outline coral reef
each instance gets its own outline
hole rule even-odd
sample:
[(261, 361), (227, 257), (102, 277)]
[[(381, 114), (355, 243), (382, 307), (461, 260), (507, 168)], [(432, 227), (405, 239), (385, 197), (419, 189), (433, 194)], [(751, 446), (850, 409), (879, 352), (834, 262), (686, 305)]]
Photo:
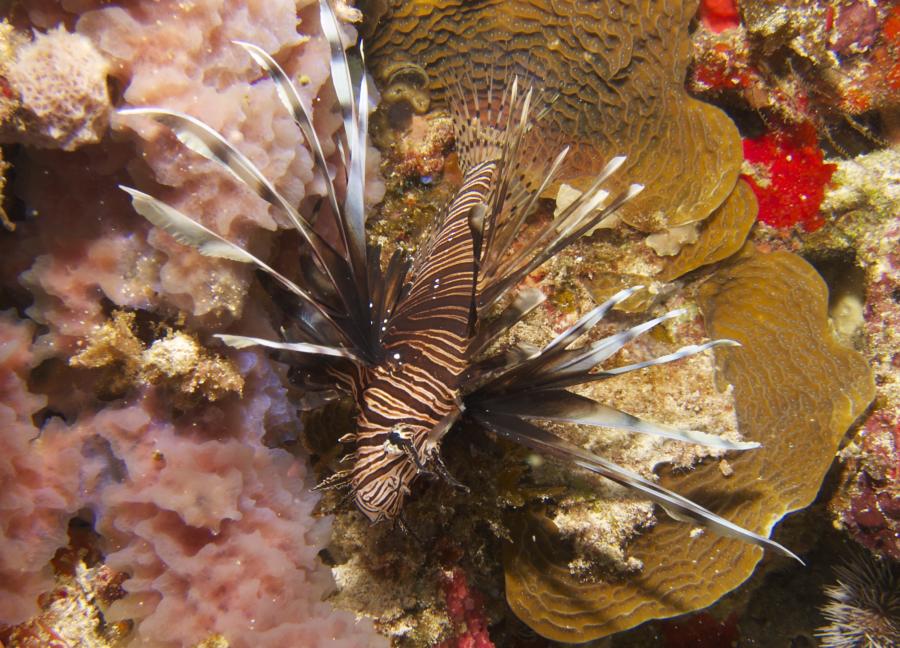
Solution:
[(407, 133), (392, 144), (394, 148), (389, 155), (389, 164), (385, 165), (390, 171), (405, 178), (415, 179), (428, 185), (434, 177), (443, 172), (446, 156), (453, 143), (452, 121), (447, 117), (431, 115), (422, 116), (416, 115), (411, 118)]
[(840, 455), (846, 465), (840, 488), (830, 504), (837, 523), (867, 548), (900, 560), (900, 511), (896, 505), (900, 489), (900, 383), (897, 369), (900, 364), (900, 338), (896, 335), (900, 324), (900, 259), (897, 254), (900, 232), (897, 215), (900, 204), (900, 154), (895, 150), (885, 150), (838, 163), (835, 179), (838, 187), (827, 195), (824, 207), (829, 211), (834, 232), (826, 238), (808, 244), (814, 253), (849, 258), (862, 269), (855, 278), (838, 287), (850, 296), (856, 295), (859, 306), (853, 321), (858, 327), (856, 343), (864, 346), (871, 360), (876, 379), (877, 395), (874, 411)]
[(671, 281), (701, 267), (726, 259), (739, 251), (743, 245), (755, 220), (757, 212), (755, 193), (746, 182), (739, 181), (734, 190), (720, 207), (704, 223), (696, 241), (683, 247), (666, 265), (658, 276), (662, 280)]
[(861, 544), (894, 560), (900, 560), (900, 472), (900, 421), (896, 417), (896, 406), (889, 409), (880, 409), (871, 415), (852, 443), (840, 453), (847, 466), (847, 478), (846, 489), (834, 503), (838, 524), (847, 529)]
[[(220, 399), (215, 406), (197, 407), (169, 422), (171, 406), (158, 388), (133, 389), (125, 400), (97, 410), (83, 409), (71, 426), (53, 417), (36, 438), (24, 439), (3, 456), (15, 470), (30, 468), (34, 476), (27, 480), (12, 474), (4, 496), (6, 530), (4, 556), (15, 556), (15, 564), (5, 565), (4, 586), (11, 588), (2, 614), (6, 621), (22, 620), (34, 607), (37, 593), (50, 588), (49, 556), (65, 542), (66, 521), (83, 507), (94, 512), (106, 567), (129, 575), (122, 585), (125, 594), (104, 611), (104, 622), (133, 621), (137, 638), (156, 646), (194, 645), (217, 632), (227, 638), (230, 646), (276, 645), (302, 634), (330, 644), (333, 637), (343, 637), (348, 645), (373, 645), (375, 638), (349, 614), (336, 612), (322, 597), (332, 586), (330, 573), (316, 558), (328, 535), (328, 520), (316, 520), (312, 512), (318, 498), (308, 493), (312, 483), (303, 463), (284, 451), (264, 446), (265, 435), (293, 435), (299, 425), (278, 371), (257, 354), (242, 353), (235, 359), (246, 386), (241, 399), (234, 395)], [(29, 358), (30, 327), (6, 317), (4, 329), (19, 334), (7, 345), (19, 367)]]
[[(756, 110), (766, 123), (782, 129), (804, 124), (812, 126), (835, 150), (858, 150), (861, 144), (881, 141), (879, 129), (890, 139), (890, 115), (900, 107), (900, 67), (897, 63), (900, 44), (900, 8), (894, 3), (859, 0), (837, 3), (815, 0), (787, 4), (758, 0), (735, 2), (704, 2), (699, 28), (693, 36), (695, 54), (688, 87), (699, 96), (733, 108)], [(877, 112), (884, 116), (884, 124), (880, 129), (870, 115)]]
[(55, 148), (71, 151), (83, 145), (100, 141), (108, 126), (111, 108), (107, 87), (108, 62), (89, 39), (79, 34), (68, 33), (63, 26), (44, 33), (36, 32), (33, 41), (17, 32), (4, 20), (0, 25), (0, 143), (19, 143), (34, 147)]
[[(256, 67), (230, 40), (250, 40), (272, 52), (300, 84), (330, 156), (339, 155), (331, 140), (340, 125), (326, 81), (328, 54), (312, 1), (78, 2), (17, 2), (0, 30), (0, 139), (22, 144), (15, 151), (16, 236), (0, 232), (1, 308), (0, 341), (0, 621), (22, 625), (0, 629), (3, 642), (234, 646), (292, 645), (302, 635), (313, 645), (381, 645), (365, 614), (400, 647), (522, 645), (534, 639), (505, 605), (543, 635), (576, 642), (705, 606), (748, 578), (760, 553), (669, 520), (646, 503), (468, 429), (455, 431), (444, 447), (448, 467), (473, 493), (461, 493), (442, 483), (423, 483), (405, 515), (412, 533), (366, 525), (333, 494), (309, 494), (316, 473), (334, 464), (338, 414), (299, 422), (283, 366), (259, 354), (226, 352), (207, 343), (213, 329), (272, 336), (271, 300), (245, 268), (195, 254), (135, 216), (117, 183), (142, 186), (266, 259), (294, 257), (296, 240), (281, 232), (287, 222), (218, 168), (183, 149), (168, 132), (134, 117), (114, 117), (108, 132), (109, 94), (124, 106), (154, 105), (189, 112), (226, 134), (301, 209), (311, 208), (324, 192), (301, 136)], [(572, 322), (587, 305), (628, 284), (647, 286), (613, 318), (619, 326), (638, 313), (685, 304), (690, 313), (614, 360), (629, 361), (718, 334), (740, 337), (745, 349), (719, 356), (723, 393), (716, 392), (712, 359), (700, 357), (669, 373), (642, 372), (633, 382), (605, 383), (603, 395), (650, 419), (763, 440), (763, 450), (700, 462), (703, 453), (613, 433), (572, 438), (709, 505), (742, 525), (767, 533), (782, 515), (811, 501), (847, 427), (877, 393), (874, 411), (841, 453), (842, 471), (829, 506), (840, 529), (879, 553), (898, 558), (900, 411), (897, 153), (890, 150), (851, 160), (825, 160), (809, 123), (832, 149), (845, 116), (865, 123), (866, 139), (886, 138), (899, 90), (900, 7), (891, 4), (805, 2), (776, 8), (762, 1), (701, 1), (690, 89), (724, 106), (762, 112), (768, 131), (746, 133), (743, 168), (738, 131), (721, 110), (687, 97), (682, 89), (694, 1), (645, 8), (593, 3), (603, 21), (570, 3), (487, 3), (462, 13), (450, 2), (370, 2), (366, 9), (384, 18), (369, 45), (386, 104), (385, 153), (389, 192), (370, 234), (385, 245), (412, 248), (450, 190), (457, 174), (446, 115), (438, 111), (441, 73), (455, 75), (462, 60), (487, 74), (499, 40), (515, 71), (539, 80), (562, 79), (545, 122), (547, 139), (574, 138), (568, 181), (577, 187), (609, 155), (626, 152), (632, 161), (623, 176), (652, 188), (625, 220), (638, 229), (599, 230), (573, 252), (529, 278), (551, 297), (515, 339), (533, 343)], [(860, 269), (859, 287), (833, 284), (830, 302), (811, 267), (787, 253), (737, 255), (748, 235), (759, 250), (792, 250), (820, 263), (837, 257)], [(738, 634), (730, 614), (681, 618), (661, 633), (672, 644), (698, 630), (726, 641)], [(67, 568), (50, 559), (69, 542), (73, 517), (97, 531), (98, 556), (75, 555)], [(863, 349), (876, 371), (874, 388), (862, 360), (837, 341)], [(697, 285), (708, 281), (699, 298), (710, 334), (695, 315)], [(359, 20), (359, 11), (341, 2), (336, 9), (345, 20)], [(57, 58), (77, 49), (77, 70)], [(384, 189), (376, 180), (366, 196), (375, 203)], [(536, 218), (552, 218), (549, 200)]]
[[(714, 276), (731, 319), (760, 318), (766, 324), (744, 341), (753, 354), (739, 369), (723, 365), (728, 381), (743, 385), (737, 408), (744, 432), (773, 449), (708, 463), (692, 473), (665, 475), (662, 481), (676, 488), (716, 494), (716, 506), (765, 533), (786, 513), (806, 505), (813, 499), (843, 434), (873, 398), (871, 375), (861, 357), (838, 344), (826, 318), (827, 295), (815, 272), (797, 256), (776, 256), (738, 262)], [(635, 528), (650, 524), (649, 511), (623, 507), (609, 517), (626, 525), (615, 527), (591, 512), (590, 502), (574, 513), (565, 508), (577, 502), (578, 484), (546, 467), (531, 467), (527, 472), (532, 479), (544, 472), (542, 507), (524, 495), (516, 499), (517, 510), (496, 533), (513, 541), (505, 544), (506, 593), (514, 612), (542, 634), (559, 640), (582, 641), (637, 624), (647, 618), (677, 614), (709, 604), (747, 578), (759, 559), (759, 553), (710, 545), (715, 539), (662, 519), (648, 532), (632, 539)], [(781, 226), (806, 221), (796, 232), (796, 239), (825, 222), (820, 207), (834, 169), (818, 147), (812, 129), (801, 129), (794, 140), (772, 133), (746, 144), (755, 165), (745, 164), (746, 180), (697, 219), (626, 222), (658, 233), (646, 238), (630, 230), (600, 231), (570, 257), (531, 278), (550, 293), (550, 307), (538, 326), (555, 327), (583, 309), (582, 281), (597, 300), (635, 282), (648, 287), (624, 307), (635, 313), (657, 307), (684, 286), (689, 304), (697, 278), (708, 278), (715, 264), (736, 255), (756, 220), (758, 190), (765, 218)], [(576, 157), (586, 141), (604, 142), (590, 130), (600, 124), (618, 144), (628, 139), (613, 132), (624, 123), (609, 102), (570, 96), (574, 91), (594, 92), (592, 74), (606, 80), (603, 56), (583, 62), (568, 52), (620, 35), (608, 21), (597, 21), (603, 28), (582, 24), (579, 16), (560, 27), (554, 20), (569, 8), (532, 2), (516, 22), (510, 5), (480, 7), (470, 12), (459, 12), (455, 3), (378, 3), (373, 11), (383, 18), (369, 40), (377, 74), (390, 88), (398, 59), (406, 66), (428, 68), (424, 83), (419, 76), (410, 108), (417, 113), (422, 83), (441, 99), (441, 75), (453, 77), (461, 59), (447, 54), (461, 52), (484, 62), (490, 61), (494, 38), (461, 41), (460, 36), (488, 28), (504, 35), (503, 45), (514, 71), (529, 77), (530, 66), (541, 60), (541, 79), (549, 68), (570, 81), (550, 108), (546, 132), (552, 138), (562, 129), (576, 142)], [(700, 22), (717, 22), (723, 39), (740, 24), (735, 3), (703, 3)], [(786, 331), (795, 330), (794, 344), (808, 350), (801, 362), (767, 377), (768, 365), (796, 352), (792, 346), (775, 353)], [(750, 295), (742, 307), (734, 296), (749, 286), (757, 269), (765, 276), (764, 286), (776, 286), (773, 312), (761, 294)], [(614, 48), (625, 60), (640, 48), (657, 46), (644, 32), (631, 30), (627, 48)], [(634, 573), (631, 584), (598, 582), (598, 564)], [(816, 407), (808, 399), (808, 372), (830, 374), (835, 370), (840, 376), (819, 383), (816, 401), (835, 405)], [(439, 184), (434, 191), (405, 192), (417, 209), (442, 190)], [(790, 423), (758, 410), (759, 403), (781, 403)], [(670, 192), (666, 195), (668, 215), (691, 200)], [(616, 88), (622, 96), (633, 81), (636, 94), (647, 100), (640, 79), (629, 78)], [(819, 173), (799, 178), (794, 162), (814, 163)], [(754, 236), (764, 250), (772, 244), (764, 225)], [(693, 578), (699, 560), (712, 562), (702, 579)], [(646, 593), (662, 589), (676, 593), (663, 602)], [(760, 495), (754, 506), (740, 500), (743, 491)], [(802, 478), (790, 467), (799, 462), (809, 463)], [(566, 483), (570, 493), (551, 490), (550, 483)], [(728, 156), (730, 139), (724, 138), (718, 154)], [(814, 412), (819, 424), (810, 423), (805, 407)], [(653, 150), (654, 138), (647, 135), (645, 152)], [(620, 438), (602, 450), (617, 452)], [(774, 485), (761, 488), (758, 475)], [(486, 75), (492, 67), (487, 62), (478, 74)], [(518, 54), (527, 48), (531, 62)], [(706, 292), (706, 307), (716, 300)], [(646, 113), (632, 112), (639, 123)], [(671, 338), (685, 339), (679, 330)], [(605, 4), (591, 10), (603, 13)]]

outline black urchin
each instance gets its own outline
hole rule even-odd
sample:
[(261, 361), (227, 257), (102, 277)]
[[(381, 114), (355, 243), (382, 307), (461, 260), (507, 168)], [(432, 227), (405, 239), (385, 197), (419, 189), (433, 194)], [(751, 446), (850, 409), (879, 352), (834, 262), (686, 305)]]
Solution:
[(816, 633), (825, 648), (889, 648), (900, 645), (900, 571), (887, 560), (877, 560), (863, 553), (835, 569), (838, 584), (825, 588), (825, 592), (832, 600), (821, 609), (829, 624), (819, 629)]

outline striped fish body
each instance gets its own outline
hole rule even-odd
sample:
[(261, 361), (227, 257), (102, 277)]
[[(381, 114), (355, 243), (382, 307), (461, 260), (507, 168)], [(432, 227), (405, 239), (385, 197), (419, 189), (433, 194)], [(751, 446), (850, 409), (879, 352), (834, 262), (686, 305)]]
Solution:
[(467, 367), (467, 353), (474, 324), (474, 302), (477, 272), (477, 233), (473, 232), (470, 220), (471, 210), (486, 202), (497, 165), (489, 160), (468, 170), (461, 188), (449, 205), (437, 230), (419, 252), (409, 290), (393, 312), (384, 339), (385, 360), (366, 372), (364, 387), (360, 393), (360, 406), (350, 482), (357, 507), (373, 522), (397, 518), (413, 480), (430, 460), (435, 444), (429, 441), (429, 433), (457, 408), (460, 377)]
[[(254, 267), (271, 277), (297, 299), (299, 340), (273, 340), (233, 334), (216, 334), (223, 343), (236, 348), (260, 346), (309, 358), (318, 356), (337, 387), (350, 392), (359, 406), (358, 431), (340, 440), (356, 443), (356, 451), (346, 458), (353, 466), (321, 481), (319, 488), (350, 487), (357, 506), (370, 521), (397, 519), (414, 478), (431, 467), (448, 479), (437, 451), (441, 439), (461, 413), (497, 436), (580, 467), (642, 493), (679, 520), (691, 520), (722, 534), (797, 557), (776, 542), (736, 525), (705, 508), (532, 423), (530, 418), (623, 429), (731, 450), (752, 450), (758, 443), (733, 442), (696, 430), (679, 430), (646, 421), (568, 390), (575, 386), (678, 360), (717, 346), (736, 346), (727, 338), (688, 346), (656, 358), (602, 371), (601, 364), (629, 342), (683, 310), (668, 313), (601, 340), (578, 343), (612, 309), (640, 288), (621, 290), (540, 349), (513, 348), (481, 359), (480, 355), (546, 298), (538, 289), (516, 289), (526, 276), (595, 227), (614, 218), (616, 210), (643, 189), (636, 183), (610, 200), (603, 184), (625, 161), (614, 156), (588, 189), (553, 220), (526, 232), (524, 222), (561, 170), (568, 148), (543, 161), (541, 136), (529, 115), (533, 92), (520, 93), (516, 77), (501, 92), (468, 99), (457, 81), (458, 100), (450, 106), (464, 183), (415, 259), (412, 270), (399, 252), (382, 271), (379, 248), (367, 245), (365, 233), (365, 181), (369, 96), (365, 79), (355, 91), (337, 19), (328, 0), (320, 0), (320, 21), (331, 49), (332, 81), (340, 103), (348, 152), (343, 169), (344, 199), (340, 201), (310, 113), (288, 75), (266, 51), (254, 44), (235, 42), (263, 68), (279, 89), (278, 95), (310, 145), (327, 192), (333, 229), (341, 238), (337, 247), (326, 241), (265, 175), (224, 136), (191, 115), (160, 108), (132, 108), (118, 111), (125, 118), (149, 118), (171, 129), (185, 147), (224, 168), (270, 205), (285, 212), (314, 258), (314, 279), (301, 286), (237, 244), (184, 213), (134, 188), (126, 187), (136, 211), (179, 241), (204, 255)], [(477, 319), (506, 303), (495, 319)], [(539, 140), (533, 152), (525, 136)]]

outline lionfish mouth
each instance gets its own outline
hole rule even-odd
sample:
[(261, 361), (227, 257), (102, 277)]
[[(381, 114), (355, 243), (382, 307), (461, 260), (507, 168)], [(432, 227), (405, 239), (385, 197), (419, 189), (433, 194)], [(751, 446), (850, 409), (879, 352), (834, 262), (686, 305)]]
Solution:
[[(701, 506), (556, 435), (531, 420), (616, 428), (732, 451), (752, 450), (759, 444), (732, 442), (705, 432), (676, 429), (646, 421), (569, 391), (571, 387), (674, 361), (720, 346), (738, 346), (727, 338), (684, 347), (667, 355), (613, 369), (597, 370), (598, 366), (634, 339), (681, 312), (673, 311), (608, 337), (577, 346), (611, 310), (639, 288), (625, 289), (588, 313), (541, 349), (515, 347), (484, 358), (484, 351), (546, 299), (537, 288), (518, 288), (525, 277), (602, 223), (643, 189), (635, 183), (613, 198), (601, 187), (625, 160), (614, 156), (589, 188), (552, 221), (536, 229), (523, 227), (542, 193), (555, 181), (569, 149), (545, 157), (525, 155), (527, 140), (537, 135), (534, 92), (512, 79), (501, 92), (469, 97), (458, 82), (451, 110), (464, 181), (411, 261), (397, 250), (383, 270), (380, 247), (366, 241), (364, 193), (370, 88), (365, 74), (355, 83), (335, 14), (327, 0), (320, 0), (321, 24), (331, 50), (331, 76), (343, 120), (338, 146), (341, 151), (340, 182), (334, 183), (308, 107), (287, 74), (267, 52), (251, 43), (235, 42), (267, 73), (310, 147), (326, 189), (326, 202), (317, 218), (338, 233), (335, 240), (327, 240), (246, 156), (214, 129), (187, 114), (156, 108), (119, 110), (121, 116), (149, 118), (171, 129), (184, 146), (227, 170), (271, 206), (285, 213), (313, 259), (312, 277), (298, 283), (193, 218), (141, 191), (126, 187), (136, 211), (180, 242), (206, 255), (249, 265), (269, 275), (292, 295), (299, 307), (294, 339), (271, 340), (223, 333), (217, 337), (231, 347), (262, 346), (316, 360), (324, 381), (353, 395), (360, 409), (357, 430), (346, 438), (358, 447), (348, 458), (352, 467), (325, 480), (319, 488), (347, 487), (358, 508), (373, 522), (397, 519), (411, 482), (423, 472), (442, 472), (439, 445), (461, 414), (499, 436), (639, 491), (675, 518), (800, 559), (782, 545), (732, 523)], [(388, 429), (408, 420), (416, 421), (416, 434), (388, 438)], [(387, 441), (371, 452), (373, 440)]]

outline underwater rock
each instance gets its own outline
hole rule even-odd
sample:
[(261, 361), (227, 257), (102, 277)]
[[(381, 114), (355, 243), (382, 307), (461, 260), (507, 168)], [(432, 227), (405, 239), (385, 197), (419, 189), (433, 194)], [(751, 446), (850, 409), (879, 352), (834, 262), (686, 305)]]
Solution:
[(100, 140), (108, 127), (111, 106), (107, 88), (108, 62), (89, 39), (79, 34), (70, 33), (62, 27), (34, 35), (33, 41), (18, 33), (4, 20), (0, 25), (0, 143), (20, 143), (31, 147), (57, 148), (69, 151)]
[[(707, 463), (686, 474), (664, 474), (659, 483), (708, 505), (732, 521), (766, 535), (785, 514), (811, 503), (848, 427), (865, 410), (875, 394), (871, 371), (861, 356), (834, 341), (827, 319), (827, 291), (821, 277), (801, 258), (787, 253), (760, 254), (749, 251), (744, 256), (717, 271), (701, 291), (700, 302), (712, 336), (736, 339), (744, 346), (717, 353), (724, 380), (734, 385), (738, 420), (745, 438), (761, 442), (763, 447), (729, 458), (726, 472), (716, 463)], [(697, 533), (689, 526), (664, 517), (630, 544), (627, 552), (644, 563), (641, 572), (598, 582), (582, 582), (569, 570), (567, 552), (550, 520), (534, 517), (521, 520), (505, 553), (507, 599), (517, 615), (543, 636), (559, 641), (580, 642), (618, 632), (653, 618), (673, 616), (706, 607), (747, 579), (762, 556), (761, 550), (705, 533)]]
[(742, 0), (739, 4), (741, 23), (723, 32), (703, 20), (693, 35), (694, 59), (688, 86), (696, 95), (730, 107), (758, 112), (767, 126), (779, 130), (803, 124), (810, 125), (837, 151), (860, 152), (882, 143), (886, 126), (872, 117), (878, 112), (885, 123), (900, 106), (900, 6), (891, 2), (849, 1), (836, 4), (825, 0), (782, 3), (769, 0)]
[(900, 241), (900, 155), (894, 148), (839, 162), (835, 177), (837, 187), (826, 196), (825, 206), (832, 214), (834, 235), (824, 240), (809, 242), (809, 252), (821, 257), (850, 259), (860, 270), (856, 279), (844, 289), (863, 301), (861, 330), (857, 342), (868, 353), (875, 375), (877, 395), (874, 411), (840, 455), (845, 464), (839, 487), (830, 504), (836, 526), (846, 530), (856, 540), (874, 552), (900, 559), (900, 508), (896, 505), (900, 492), (900, 343), (900, 258), (897, 252)]
[(555, 97), (542, 128), (551, 151), (569, 143), (574, 146), (561, 179), (581, 189), (614, 154), (629, 156), (619, 177), (646, 185), (644, 193), (621, 210), (625, 221), (646, 232), (706, 219), (733, 190), (742, 160), (737, 129), (721, 110), (686, 96), (684, 79), (691, 48), (686, 29), (698, 6), (695, 1), (668, 0), (660, 3), (574, 2), (523, 2), (482, 3), (473, 8), (461, 0), (437, 3), (426, 0), (378, 2), (371, 16), (373, 35), (367, 39), (367, 52), (376, 79), (387, 82), (392, 68), (401, 63), (414, 64), (426, 70), (434, 97), (444, 96), (443, 82), (456, 78), (486, 89), (488, 76), (523, 75), (546, 100)]

